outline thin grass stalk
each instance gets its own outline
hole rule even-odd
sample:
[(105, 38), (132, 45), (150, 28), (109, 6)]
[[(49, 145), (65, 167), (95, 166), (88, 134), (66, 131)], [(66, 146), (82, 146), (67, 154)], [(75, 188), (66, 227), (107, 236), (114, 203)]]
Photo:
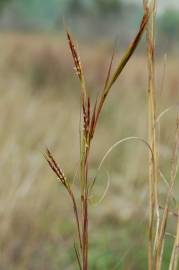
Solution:
[[(91, 143), (102, 108), (105, 100), (112, 86), (120, 75), (130, 58), (134, 52), (141, 38), (148, 20), (148, 13), (146, 12), (143, 17), (140, 27), (139, 31), (131, 44), (128, 49), (125, 53), (116, 70), (110, 79), (111, 70), (114, 54), (114, 52), (112, 56), (107, 76), (104, 89), (103, 89), (99, 103), (96, 101), (91, 120), (90, 117), (90, 100), (88, 97), (88, 103), (82, 98), (82, 106), (84, 127), (81, 133), (81, 150), (80, 154), (81, 158), (80, 157), (81, 163), (81, 180), (82, 186), (81, 195), (82, 217), (82, 250), (83, 266), (83, 270), (88, 270), (88, 191), (89, 193), (88, 186), (88, 161)], [(81, 84), (83, 82), (80, 80)]]
[(148, 66), (148, 141), (154, 155), (153, 160), (149, 155), (149, 212), (148, 235), (148, 269), (151, 270), (153, 269), (154, 261), (153, 262), (154, 238), (155, 215), (155, 213), (157, 217), (156, 230), (156, 235), (155, 237), (157, 240), (158, 236), (159, 212), (158, 195), (158, 153), (157, 146), (156, 127), (155, 122), (156, 124), (156, 97), (155, 74), (155, 27), (156, 5), (156, 1), (154, 0), (150, 1), (144, 0), (144, 8), (149, 9), (151, 14), (149, 20), (147, 27), (147, 44)]
[(172, 161), (172, 165), (170, 179), (169, 186), (166, 198), (166, 200), (164, 208), (163, 215), (161, 219), (159, 230), (159, 235), (157, 240), (156, 251), (156, 257), (155, 268), (156, 270), (160, 270), (162, 266), (162, 262), (164, 245), (164, 240), (166, 229), (168, 219), (169, 211), (169, 205), (172, 199), (173, 189), (175, 181), (178, 168), (178, 161), (179, 141), (179, 119), (177, 116), (177, 122), (175, 139), (175, 143), (173, 149)]
[(73, 204), (73, 208), (75, 216), (77, 227), (78, 237), (80, 246), (80, 250), (82, 250), (82, 243), (81, 230), (80, 223), (79, 219), (78, 210), (77, 204), (73, 193), (70, 188), (69, 190), (68, 188), (68, 192), (72, 200)]
[(78, 251), (78, 249), (75, 242), (74, 241), (74, 246), (75, 254), (77, 259), (78, 265), (80, 270), (82, 270), (81, 259), (80, 260), (80, 255)]
[(176, 236), (173, 247), (170, 263), (169, 268), (169, 270), (177, 270), (178, 268), (179, 251), (179, 209), (178, 207), (177, 216), (177, 223)]
[(88, 247), (89, 249), (88, 240), (88, 206), (89, 202), (88, 189), (88, 162), (90, 150), (90, 139), (89, 135), (90, 129), (90, 114), (91, 116), (90, 109), (90, 98), (88, 98), (87, 106), (85, 110), (85, 107), (83, 103), (84, 110), (83, 108), (83, 116), (84, 126), (83, 130), (82, 135), (83, 146), (82, 147), (84, 150), (81, 157), (82, 162), (81, 169), (82, 167), (81, 173), (81, 177), (83, 184), (83, 191), (81, 199), (82, 209), (82, 215), (83, 233), (82, 231), (83, 237), (83, 270), (87, 270), (88, 268)]
[(81, 108), (83, 123), (82, 128), (80, 134), (80, 168), (81, 202), (81, 213), (82, 235), (82, 270), (88, 270), (88, 183), (87, 185), (88, 179), (88, 164), (89, 142), (88, 137), (90, 118), (90, 100), (87, 93), (85, 80), (84, 73), (80, 59), (79, 55), (72, 39), (71, 35), (67, 31), (67, 36), (69, 45), (72, 55), (77, 75), (80, 81), (81, 89)]
[(83, 270), (87, 270), (88, 268), (88, 197), (87, 190), (88, 168), (86, 167), (88, 147), (87, 142), (87, 136), (86, 117), (86, 108), (83, 100), (82, 106), (83, 118), (83, 125), (81, 133), (81, 138), (80, 140), (82, 145), (81, 146), (80, 158), (81, 162), (80, 178), (81, 186), (81, 212), (82, 236), (82, 268)]
[[(124, 54), (117, 67), (113, 73), (113, 75), (111, 71), (114, 54), (112, 57), (106, 79), (104, 87), (101, 92), (101, 95), (97, 98), (91, 115), (91, 100), (86, 88), (86, 84), (85, 79), (83, 68), (78, 53), (71, 36), (67, 30), (67, 37), (74, 63), (76, 72), (80, 82), (81, 90), (80, 130), (80, 189), (81, 201), (80, 199), (81, 207), (80, 211), (79, 211), (75, 197), (71, 187), (66, 179), (64, 175), (49, 151), (47, 151), (47, 160), (51, 168), (59, 179), (66, 189), (73, 203), (73, 208), (76, 220), (77, 227), (81, 253), (79, 254), (75, 244), (75, 252), (80, 269), (84, 270), (88, 270), (88, 253), (89, 249), (88, 236), (88, 229), (89, 215), (88, 211), (89, 203), (89, 196), (90, 186), (88, 182), (88, 178), (89, 156), (91, 148), (91, 144), (96, 128), (97, 123), (103, 106), (107, 96), (111, 88), (118, 78), (136, 49), (141, 39), (148, 21), (149, 15), (148, 10), (146, 9), (140, 25), (139, 30), (137, 34)], [(81, 217), (79, 219), (79, 212)]]
[(82, 244), (81, 229), (80, 225), (78, 209), (76, 200), (73, 192), (69, 184), (68, 183), (67, 179), (64, 174), (63, 172), (55, 160), (55, 159), (51, 153), (49, 149), (47, 149), (46, 152), (45, 158), (47, 161), (49, 165), (61, 183), (62, 183), (70, 197), (73, 205), (73, 209), (76, 222), (77, 228), (78, 238), (80, 246), (80, 250), (82, 250)]

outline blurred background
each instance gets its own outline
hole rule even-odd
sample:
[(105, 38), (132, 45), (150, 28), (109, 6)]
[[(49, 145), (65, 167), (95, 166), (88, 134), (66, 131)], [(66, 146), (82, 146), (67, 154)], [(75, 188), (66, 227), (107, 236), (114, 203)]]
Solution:
[[(68, 26), (77, 41), (82, 61), (84, 65), (89, 89), (92, 96), (96, 96), (104, 84), (107, 69), (114, 44), (116, 48), (115, 64), (137, 31), (143, 13), (142, 1), (138, 0), (28, 0), (0, 0), (0, 145), (1, 152), (0, 166), (1, 170), (0, 187), (0, 270), (49, 270), (63, 269), (68, 270), (77, 269), (73, 247), (73, 237), (74, 229), (72, 208), (61, 185), (57, 181), (43, 157), (46, 145), (50, 148), (70, 179), (78, 175), (79, 155), (79, 84), (74, 71), (70, 53), (65, 35), (64, 24)], [(148, 153), (146, 147), (139, 143), (130, 142), (120, 146), (111, 153), (104, 165), (98, 178), (95, 195), (103, 194), (106, 184), (106, 170), (110, 176), (110, 187), (104, 201), (96, 207), (91, 206), (90, 237), (90, 269), (116, 270), (120, 269), (141, 270), (147, 268), (146, 240), (147, 236), (147, 169)], [(147, 69), (145, 37), (141, 44), (117, 83), (116, 83), (103, 111), (94, 142), (90, 163), (92, 177), (101, 159), (110, 146), (118, 140), (128, 136), (139, 136), (147, 139)], [(179, 40), (179, 1), (158, 0), (156, 60), (158, 104), (157, 109), (159, 113), (172, 104), (176, 107), (161, 119), (160, 162), (162, 171), (167, 179), (170, 171), (170, 161), (175, 129), (179, 78), (178, 44)], [(173, 237), (167, 237), (166, 242), (164, 269), (168, 269), (169, 258), (173, 241)], [(172, 219), (168, 229), (170, 233), (174, 233), (173, 226), (177, 220)], [(166, 191), (166, 185), (161, 182), (161, 197)], [(174, 188), (177, 195), (178, 186)]]

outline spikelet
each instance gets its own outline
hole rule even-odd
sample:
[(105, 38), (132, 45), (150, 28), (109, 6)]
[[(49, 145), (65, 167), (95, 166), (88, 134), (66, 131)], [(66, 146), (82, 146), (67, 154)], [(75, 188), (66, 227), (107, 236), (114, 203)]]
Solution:
[(46, 151), (46, 155), (45, 157), (49, 165), (58, 178), (62, 183), (63, 185), (67, 186), (67, 180), (62, 170), (57, 163), (51, 153), (49, 149), (47, 147)]
[(78, 54), (73, 41), (72, 40), (71, 36), (67, 30), (67, 36), (69, 45), (72, 55), (75, 66), (76, 73), (80, 80), (81, 82), (82, 78), (82, 68), (79, 55)]

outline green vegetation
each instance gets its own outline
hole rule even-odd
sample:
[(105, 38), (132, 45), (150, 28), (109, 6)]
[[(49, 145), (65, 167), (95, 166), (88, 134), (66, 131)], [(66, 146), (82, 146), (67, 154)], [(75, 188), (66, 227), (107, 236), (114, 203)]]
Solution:
[(166, 10), (164, 14), (160, 17), (159, 22), (159, 28), (161, 35), (164, 35), (167, 40), (168, 38), (169, 42), (172, 42), (178, 40), (179, 36), (179, 11), (171, 9), (170, 10)]
[(104, 16), (108, 15), (113, 14), (113, 15), (117, 13), (118, 14), (120, 14), (122, 11), (123, 6), (121, 1), (117, 0), (113, 0), (109, 1), (105, 0), (97, 0), (92, 2), (94, 2), (95, 10), (97, 7), (97, 11), (98, 11), (100, 15)]
[(5, 6), (5, 5), (9, 4), (12, 0), (0, 0), (0, 8), (1, 12), (2, 10)]

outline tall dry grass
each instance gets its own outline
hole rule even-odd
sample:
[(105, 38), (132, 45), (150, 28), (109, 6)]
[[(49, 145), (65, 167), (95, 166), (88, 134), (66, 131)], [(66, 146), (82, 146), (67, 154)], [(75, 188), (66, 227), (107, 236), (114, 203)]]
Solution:
[(45, 157), (49, 165), (67, 192), (72, 202), (76, 225), (77, 227), (78, 244), (74, 240), (74, 248), (78, 264), (81, 270), (89, 270), (89, 228), (88, 230), (89, 222), (89, 203), (93, 188), (95, 184), (97, 175), (94, 178), (90, 183), (89, 177), (89, 160), (92, 143), (101, 112), (108, 95), (113, 85), (121, 74), (137, 47), (144, 32), (149, 16), (148, 10), (146, 9), (140, 25), (138, 33), (122, 57), (114, 71), (112, 71), (112, 68), (114, 53), (112, 55), (107, 74), (104, 86), (95, 101), (94, 105), (92, 105), (92, 100), (88, 90), (87, 89), (85, 76), (81, 61), (71, 36), (67, 29), (67, 36), (69, 45), (74, 63), (76, 73), (80, 83), (81, 106), (80, 113), (80, 152), (80, 161), (78, 179), (80, 186), (80, 206), (78, 206), (77, 196), (74, 191), (70, 179), (67, 178), (60, 167), (55, 160), (49, 149), (47, 149)]
[[(164, 249), (165, 245), (165, 239), (167, 231), (167, 226), (169, 215), (170, 204), (173, 199), (176, 201), (173, 195), (174, 184), (176, 179), (178, 167), (178, 146), (179, 141), (178, 134), (178, 117), (177, 115), (176, 132), (175, 139), (173, 149), (170, 177), (168, 183), (168, 189), (165, 197), (165, 201), (162, 215), (160, 217), (160, 212), (159, 183), (161, 175), (159, 160), (159, 141), (157, 141), (159, 130), (157, 130), (157, 119), (160, 118), (159, 113), (157, 110), (157, 94), (156, 90), (155, 69), (155, 44), (156, 22), (156, 12), (157, 0), (152, 1), (144, 1), (144, 9), (150, 9), (151, 14), (147, 28), (147, 39), (148, 69), (148, 120), (149, 144), (153, 153), (152, 157), (153, 158), (149, 157), (149, 220), (148, 231), (149, 229), (148, 238), (148, 269), (152, 270), (153, 269), (159, 270), (162, 269)], [(169, 268), (172, 269), (177, 269), (178, 262), (177, 261), (177, 250), (176, 246), (178, 230), (178, 224), (177, 227), (177, 232), (176, 234), (173, 251), (171, 255), (170, 265)]]
[[(64, 171), (68, 172), (67, 177), (72, 178), (76, 169), (76, 161), (78, 157), (78, 123), (79, 101), (75, 98), (77, 91), (77, 83), (74, 84), (75, 78), (69, 78), (71, 64), (65, 45), (55, 38), (51, 38), (8, 35), (1, 35), (1, 59), (0, 66), (2, 75), (0, 79), (1, 137), (1, 180), (0, 184), (1, 228), (1, 250), (0, 265), (2, 269), (35, 269), (38, 264), (38, 269), (74, 269), (73, 255), (70, 251), (73, 228), (70, 221), (72, 213), (69, 204), (63, 191), (54, 181), (48, 181), (52, 176), (44, 162), (42, 153), (45, 144), (51, 149), (55, 156), (59, 156)], [(102, 204), (97, 208), (90, 210), (91, 219), (90, 234), (93, 239), (91, 240), (90, 265), (95, 268), (103, 267), (107, 269), (114, 267), (118, 261), (117, 269), (145, 269), (138, 254), (141, 249), (139, 242), (144, 238), (137, 229), (140, 223), (146, 222), (146, 193), (147, 155), (142, 146), (134, 144), (126, 144), (115, 150), (105, 162), (105, 166), (110, 173), (111, 183), (110, 190)], [(110, 146), (111, 142), (115, 143), (118, 139), (132, 135), (147, 138), (147, 129), (146, 118), (147, 114), (145, 93), (146, 85), (146, 58), (142, 55), (134, 55), (120, 79), (120, 90), (118, 84), (114, 85), (114, 90), (107, 101), (103, 111), (94, 142), (95, 153), (91, 154), (91, 162), (92, 170), (98, 167), (98, 162)], [(160, 169), (167, 178), (170, 169), (169, 162), (174, 131), (176, 110), (171, 110), (160, 119)], [(178, 64), (176, 58), (169, 55), (166, 68), (165, 86), (158, 107), (159, 112), (170, 105), (175, 103), (178, 98), (177, 86), (178, 82)], [(85, 62), (90, 63), (89, 71), (96, 71), (98, 83), (90, 72), (91, 83), (97, 88), (105, 79), (100, 67), (106, 65), (108, 51), (94, 47), (94, 51), (86, 47), (81, 51), (85, 55)], [(44, 86), (34, 83), (33, 76), (29, 76), (29, 70), (36, 72), (36, 64), (40, 63), (41, 74), (47, 74), (42, 67), (55, 60), (59, 70), (62, 70), (63, 83), (55, 77), (47, 79)], [(160, 216), (163, 212), (165, 195), (167, 187), (161, 180), (159, 184), (160, 198)], [(103, 175), (99, 175), (96, 188), (96, 201), (100, 198), (105, 183)], [(157, 59), (156, 68), (158, 76), (157, 87), (160, 88), (163, 68), (163, 59)], [(178, 236), (173, 247), (171, 267), (176, 267)], [(177, 221), (177, 212), (172, 202), (172, 208), (169, 212), (169, 223)], [(169, 224), (166, 232), (165, 247), (171, 234), (175, 234), (173, 224)], [(178, 188), (176, 182), (173, 192), (177, 198)], [(114, 254), (110, 262), (105, 261), (109, 254)], [(124, 256), (127, 249), (131, 247), (131, 252)], [(18, 53), (14, 49), (14, 45), (20, 47)], [(99, 237), (104, 240), (103, 246), (100, 245)], [(65, 59), (61, 63), (61, 55), (66, 55)], [(46, 47), (45, 43), (51, 52), (46, 54)], [(97, 253), (97, 243), (101, 252)], [(132, 224), (133, 228), (129, 230), (128, 225)], [(43, 56), (39, 59), (39, 50)], [(90, 179), (94, 176), (92, 171), (90, 175)], [(67, 101), (70, 110), (66, 108)], [(123, 244), (127, 241), (127, 247)], [(104, 250), (108, 252), (103, 255)]]
[[(139, 28), (139, 31), (114, 71), (112, 71), (112, 67), (114, 56), (113, 52), (109, 66), (104, 86), (102, 90), (97, 97), (93, 106), (91, 97), (87, 89), (85, 75), (79, 55), (71, 36), (67, 29), (67, 36), (69, 45), (74, 63), (76, 73), (80, 83), (81, 106), (80, 113), (80, 162), (77, 177), (80, 184), (80, 202), (78, 207), (77, 195), (76, 195), (70, 180), (66, 177), (61, 168), (57, 163), (49, 149), (47, 149), (45, 157), (49, 165), (66, 190), (72, 202), (77, 230), (77, 235), (78, 243), (74, 242), (74, 248), (79, 269), (84, 270), (89, 270), (89, 219), (89, 203), (92, 196), (91, 192), (95, 185), (98, 172), (107, 157), (115, 147), (124, 142), (132, 140), (137, 140), (144, 143), (148, 147), (149, 153), (149, 210), (148, 233), (148, 269), (151, 270), (153, 269), (160, 270), (162, 266), (166, 231), (170, 206), (170, 201), (172, 200), (174, 184), (176, 178), (178, 165), (178, 119), (177, 126), (175, 143), (173, 149), (171, 175), (168, 184), (168, 189), (162, 215), (160, 218), (159, 186), (160, 169), (157, 136), (157, 124), (158, 114), (156, 104), (155, 60), (155, 50), (156, 0), (152, 1), (144, 1), (144, 15)], [(90, 183), (89, 176), (89, 159), (91, 150), (91, 146), (96, 129), (104, 104), (111, 89), (135, 51), (145, 30), (147, 24), (147, 44), (148, 68), (148, 142), (141, 138), (137, 137), (128, 137), (117, 142), (108, 150), (101, 161), (93, 180)], [(171, 256), (170, 269), (176, 269), (178, 264), (176, 255), (177, 249), (176, 243), (178, 242), (178, 224), (176, 238)], [(109, 184), (104, 193), (99, 200), (100, 201), (105, 197)]]

